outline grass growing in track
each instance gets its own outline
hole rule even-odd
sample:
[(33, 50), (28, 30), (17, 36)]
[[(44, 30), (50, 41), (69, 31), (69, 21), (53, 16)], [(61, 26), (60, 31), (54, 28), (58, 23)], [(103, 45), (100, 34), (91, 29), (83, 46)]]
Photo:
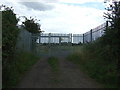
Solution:
[(54, 57), (49, 57), (48, 59), (48, 63), (50, 66), (52, 71), (54, 72), (58, 72), (59, 70), (59, 66), (58, 59)]
[(60, 83), (59, 79), (58, 79), (60, 71), (59, 73), (59, 63), (57, 58), (52, 56), (48, 58), (48, 63), (50, 66), (51, 70), (53, 73), (53, 79), (52, 77), (51, 82), (53, 85), (58, 85), (56, 84)]
[(3, 88), (8, 88), (15, 87), (18, 83), (19, 81), (23, 76), (26, 72), (27, 71), (34, 65), (32, 64), (35, 64), (39, 59), (40, 58), (36, 56), (31, 53), (25, 52), (20, 52), (19, 54), (18, 52), (14, 59), (14, 62), (11, 63), (9, 67), (10, 68), (7, 68), (6, 74), (5, 74), (7, 78), (8, 76), (8, 80), (7, 81), (3, 81), (7, 83), (4, 83)]

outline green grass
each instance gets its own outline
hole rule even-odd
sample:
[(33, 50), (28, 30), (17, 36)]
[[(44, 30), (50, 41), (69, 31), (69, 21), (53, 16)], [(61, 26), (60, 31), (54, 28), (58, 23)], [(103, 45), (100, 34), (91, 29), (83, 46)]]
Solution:
[(49, 57), (48, 59), (48, 63), (50, 66), (52, 71), (54, 72), (58, 72), (59, 70), (59, 63), (57, 58), (53, 57)]
[(116, 64), (114, 60), (111, 60), (112, 56), (108, 54), (111, 54), (110, 51), (106, 45), (103, 49), (103, 47), (101, 47), (95, 43), (92, 44), (80, 46), (82, 47), (78, 49), (80, 50), (78, 50), (73, 52), (74, 53), (70, 55), (67, 57), (67, 61), (68, 60), (72, 62), (78, 66), (81, 70), (87, 74), (92, 78), (95, 79), (95, 80), (103, 85), (103, 87), (108, 88), (116, 88), (117, 86), (117, 68)]
[(7, 82), (3, 84), (3, 88), (11, 88), (16, 86), (24, 75), (33, 65), (34, 64), (39, 60), (39, 57), (36, 56), (31, 53), (25, 52), (19, 52), (21, 53), (17, 53), (14, 59), (14, 62), (11, 63), (9, 68), (6, 69), (8, 70), (4, 73), (6, 73), (6, 77), (8, 77), (8, 80), (6, 81), (3, 82)]

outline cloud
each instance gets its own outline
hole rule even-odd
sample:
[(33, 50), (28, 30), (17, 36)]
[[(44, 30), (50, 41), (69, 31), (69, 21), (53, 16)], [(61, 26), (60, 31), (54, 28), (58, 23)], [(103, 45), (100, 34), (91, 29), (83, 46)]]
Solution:
[[(103, 7), (102, 6), (101, 4), (102, 0), (36, 0), (34, 4), (31, 0), (29, 0), (29, 4), (28, 1), (26, 4), (25, 0), (23, 3), (23, 0), (15, 0), (18, 2), (11, 2), (11, 6), (12, 4), (14, 9), (15, 7), (15, 12), (20, 15), (23, 16), (23, 15), (29, 17), (31, 16), (34, 17), (36, 16), (36, 18), (42, 20), (40, 21), (41, 27), (41, 29), (45, 31), (45, 33), (51, 32), (51, 33), (55, 32), (56, 33), (72, 33), (81, 34), (86, 32), (94, 28), (103, 23), (104, 23), (103, 14), (104, 10), (103, 9), (99, 9), (99, 6)], [(87, 2), (95, 2), (99, 3), (97, 4), (98, 8), (91, 6), (86, 5)], [(83, 6), (79, 5), (71, 5), (75, 3), (85, 4)], [(66, 3), (70, 3), (72, 4), (64, 4)], [(62, 2), (64, 3), (61, 3)], [(96, 6), (96, 3), (95, 4)]]
[(81, 4), (91, 2), (104, 2), (104, 0), (58, 0), (59, 2), (66, 3), (72, 3)]
[(59, 1), (57, 0), (23, 0), (25, 1), (21, 0), (14, 0), (17, 2), (41, 2), (50, 3), (54, 3)]
[(30, 8), (36, 10), (44, 11), (53, 9), (54, 7), (48, 4), (43, 3), (39, 2), (20, 2), (20, 4), (24, 5), (28, 8)]
[[(90, 29), (94, 28), (103, 23), (104, 19), (103, 21), (103, 12), (105, 11), (93, 8), (85, 7), (75, 6), (60, 4), (56, 4), (56, 8), (51, 11), (43, 12), (45, 14), (49, 16), (43, 19), (41, 18), (42, 23), (42, 27), (41, 28), (47, 32), (55, 32), (60, 33), (58, 32), (69, 33), (83, 33), (90, 30)], [(42, 14), (41, 16), (43, 16)]]

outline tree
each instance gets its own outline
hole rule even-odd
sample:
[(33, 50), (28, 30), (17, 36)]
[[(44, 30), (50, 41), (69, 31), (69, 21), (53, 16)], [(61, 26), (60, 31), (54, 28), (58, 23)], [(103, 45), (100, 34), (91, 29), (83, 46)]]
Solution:
[(2, 14), (2, 62), (3, 78), (3, 84), (4, 86), (8, 84), (10, 82), (6, 82), (11, 78), (6, 74), (10, 73), (10, 67), (12, 66), (10, 66), (14, 59), (12, 58), (14, 58), (15, 48), (17, 40), (17, 37), (19, 33), (19, 30), (17, 26), (16, 26), (18, 22), (18, 18), (17, 20), (16, 15), (13, 11), (12, 6), (11, 8), (4, 6), (6, 5), (1, 5), (0, 7), (0, 11)]
[(26, 30), (28, 30), (30, 32), (35, 34), (36, 33), (40, 33), (41, 31), (40, 27), (41, 25), (40, 24), (35, 22), (37, 20), (33, 18), (27, 19), (26, 17), (25, 20), (26, 18), (25, 22), (23, 22), (24, 25)]
[(16, 43), (17, 37), (19, 30), (17, 26), (16, 26), (18, 22), (17, 17), (16, 19), (16, 14), (14, 14), (13, 9), (5, 6), (5, 5), (0, 6), (4, 8), (3, 12), (2, 9), (0, 12), (2, 12), (2, 44), (3, 56), (3, 60), (10, 57), (7, 56), (12, 56), (13, 55)]
[[(104, 17), (107, 19), (110, 24), (110, 25), (106, 30), (104, 37), (104, 43), (110, 46), (112, 50), (112, 52), (111, 52), (114, 56), (115, 59), (113, 60), (116, 60), (117, 64), (117, 68), (118, 72), (117, 75), (118, 73), (118, 78), (120, 78), (120, 1), (113, 1), (115, 2), (111, 2), (113, 3), (109, 5), (110, 6), (106, 8), (107, 12), (108, 13), (105, 13)], [(118, 87), (120, 83), (120, 80), (118, 80)]]
[(120, 1), (116, 2), (113, 2), (113, 3), (109, 5), (110, 6), (105, 9), (109, 12), (105, 13), (103, 14), (105, 14), (104, 17), (107, 18), (111, 25), (111, 28), (115, 28), (113, 29), (117, 28), (115, 29), (120, 28), (120, 24), (119, 26), (120, 22)]

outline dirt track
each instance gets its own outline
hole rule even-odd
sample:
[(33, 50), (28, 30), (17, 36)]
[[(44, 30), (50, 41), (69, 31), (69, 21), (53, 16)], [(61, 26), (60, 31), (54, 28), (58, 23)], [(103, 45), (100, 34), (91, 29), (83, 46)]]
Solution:
[(53, 73), (50, 68), (46, 60), (44, 59), (45, 60), (40, 60), (38, 63), (33, 66), (33, 67), (25, 76), (21, 81), (17, 87), (18, 88), (100, 88), (101, 86), (82, 72), (73, 64), (72, 63), (65, 60), (59, 60), (60, 62), (60, 71), (57, 73)]
[(47, 59), (49, 55), (47, 55), (45, 56), (47, 57), (43, 57), (42, 60), (39, 60), (38, 63), (36, 63), (30, 71), (26, 73), (26, 75), (24, 77), (17, 86), (17, 88), (101, 88), (102, 86), (100, 85), (92, 79), (88, 77), (85, 73), (81, 72), (74, 64), (66, 60), (65, 61), (65, 57), (70, 53), (63, 51), (65, 52), (61, 52), (57, 51), (56, 53), (51, 53), (50, 55), (52, 56), (56, 56), (59, 60), (60, 67), (60, 71), (56, 73), (53, 73), (50, 68), (49, 63), (48, 65)]

